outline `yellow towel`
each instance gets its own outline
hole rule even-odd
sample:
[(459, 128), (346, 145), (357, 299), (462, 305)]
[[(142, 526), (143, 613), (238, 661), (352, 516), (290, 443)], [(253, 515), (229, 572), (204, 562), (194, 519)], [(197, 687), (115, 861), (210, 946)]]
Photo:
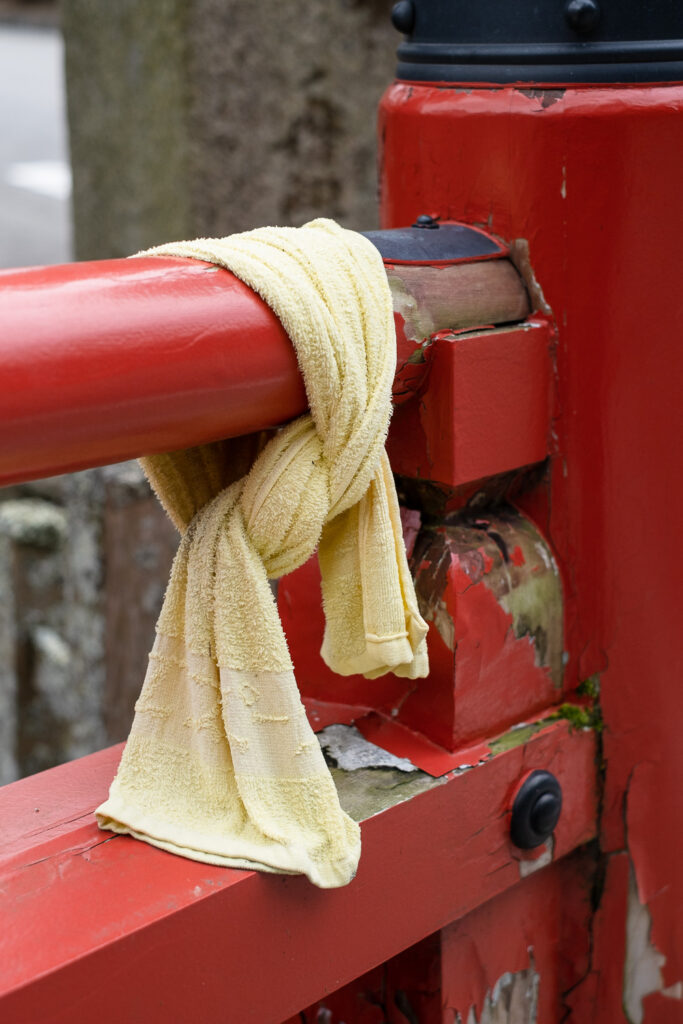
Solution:
[(108, 799), (96, 812), (100, 827), (130, 834), (169, 851), (209, 863), (307, 875), (314, 884), (331, 888), (351, 881), (360, 853), (359, 827), (341, 810), (333, 783), (299, 697), (287, 645), (268, 581), (294, 570), (319, 546), (326, 624), (323, 655), (332, 670), (374, 677), (390, 671), (413, 678), (427, 674), (426, 625), (420, 617), (403, 545), (396, 495), (385, 448), (396, 354), (391, 300), (382, 260), (369, 241), (324, 219), (299, 228), (266, 228), (226, 238), (174, 243), (149, 252), (202, 259), (224, 266), (262, 296), (280, 318), (295, 347), (310, 403), (310, 412), (288, 425), (266, 443), (256, 435), (141, 460), (150, 481), (181, 536), (133, 726)]

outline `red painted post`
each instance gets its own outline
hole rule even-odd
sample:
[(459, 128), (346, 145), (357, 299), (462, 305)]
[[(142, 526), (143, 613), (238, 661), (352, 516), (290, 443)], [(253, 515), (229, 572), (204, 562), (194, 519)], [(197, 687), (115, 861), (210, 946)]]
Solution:
[[(311, 893), (299, 879), (265, 878), (183, 863), (123, 837), (97, 841), (93, 825), (64, 817), (32, 832), (30, 807), (50, 790), (29, 784), (22, 829), (1, 865), (20, 939), (10, 965), (5, 1002), (11, 1021), (36, 1018), (45, 1005), (58, 1006), (61, 1019), (92, 1015), (109, 977), (126, 974), (125, 1003), (102, 1008), (106, 1018), (126, 1004), (155, 1018), (228, 1011), (243, 1019), (274, 1020), (316, 997), (310, 1013), (332, 1013), (319, 996), (432, 932), (428, 953), (439, 972), (424, 1020), (483, 1018), (501, 998), (544, 1024), (566, 1019), (601, 1024), (624, 1015), (651, 1024), (677, 1019), (683, 997), (682, 747), (677, 712), (681, 660), (676, 541), (683, 490), (673, 467), (681, 418), (680, 333), (683, 317), (677, 274), (683, 212), (678, 196), (683, 153), (683, 84), (640, 84), (649, 71), (628, 39), (619, 68), (633, 84), (604, 84), (573, 39), (550, 44), (546, 56), (579, 55), (587, 86), (533, 77), (534, 67), (515, 65), (528, 85), (499, 80), (396, 83), (381, 106), (383, 223), (401, 228), (422, 213), (482, 226), (513, 244), (538, 316), (467, 322), (468, 333), (444, 332), (444, 323), (420, 334), (411, 301), (396, 310), (402, 356), (414, 356), (399, 375), (400, 406), (389, 440), (416, 542), (414, 566), (432, 629), (433, 674), (424, 682), (348, 680), (331, 684), (310, 655), (319, 641), (319, 599), (309, 565), (283, 583), (279, 598), (313, 724), (354, 720), (361, 734), (441, 777), (427, 791), (364, 821), (365, 858), (353, 886), (332, 894)], [(115, 332), (99, 353), (96, 300), (84, 285), (68, 331), (79, 331), (81, 301), (89, 318), (78, 394), (59, 379), (77, 416), (65, 417), (44, 378), (32, 383), (25, 363), (52, 365), (41, 344), (26, 350), (16, 378), (50, 414), (34, 436), (28, 430), (25, 460), (44, 445), (48, 427), (61, 431), (54, 452), (74, 444), (94, 459), (123, 409), (130, 455), (144, 446), (197, 443), (186, 428), (209, 394), (216, 437), (230, 432), (218, 410), (230, 377), (223, 320), (208, 331), (216, 362), (208, 378), (181, 378), (205, 340), (201, 323), (177, 335), (167, 368), (157, 323), (145, 322), (145, 290), (132, 294), (132, 329), (120, 369), (111, 364)], [(540, 768), (555, 773), (563, 791), (562, 814), (541, 845), (525, 853), (511, 845), (511, 805), (522, 781)], [(408, 1019), (416, 958), (367, 980)], [(563, 32), (607, 29), (615, 11), (589, 1), (566, 5)], [(143, 414), (170, 382), (180, 416), (151, 424)], [(103, 922), (95, 895), (103, 875), (108, 879), (116, 913)], [(243, 429), (266, 425), (237, 388), (234, 411), (249, 417)], [(137, 390), (138, 369), (153, 373), (160, 359), (170, 375), (155, 393), (156, 377)], [(601, 706), (558, 705), (563, 696), (579, 702), (578, 684), (588, 684)], [(397, 6), (405, 33), (421, 24), (411, 1)], [(302, 408), (291, 357), (277, 370)], [(262, 352), (237, 357), (246, 387)], [(663, 40), (644, 47), (681, 74)], [(430, 37), (411, 51), (418, 64), (442, 45)], [(109, 420), (89, 449), (84, 433), (97, 429), (98, 402)], [(337, 1014), (348, 1014), (358, 987), (337, 995)], [(150, 967), (164, 979), (165, 1006), (149, 983)], [(151, 329), (154, 358), (146, 365), (139, 342)], [(72, 913), (77, 925), (60, 944), (53, 937)], [(486, 42), (480, 53), (506, 67), (500, 49)], [(421, 5), (420, 16), (437, 10), (456, 18), (449, 5)], [(223, 955), (226, 922), (238, 956)], [(617, 14), (635, 18), (642, 5), (620, 4)], [(477, 47), (455, 44), (472, 68)], [(593, 52), (614, 55), (616, 44), (607, 37)], [(563, 611), (554, 552), (561, 563), (566, 615)], [(48, 312), (41, 312), (43, 339), (54, 329)], [(512, 56), (540, 52), (524, 40)], [(287, 391), (273, 379), (271, 401)], [(90, 408), (83, 380), (98, 397)], [(600, 846), (576, 851), (597, 836)], [(435, 75), (453, 73), (447, 61)]]
[[(567, 679), (572, 685), (599, 676), (606, 770), (602, 838), (605, 853), (628, 849), (644, 913), (651, 918), (650, 940), (663, 965), (645, 1003), (647, 1024), (666, 1019), (683, 977), (683, 864), (683, 815), (679, 790), (683, 772), (679, 683), (683, 670), (680, 637), (680, 545), (676, 543), (683, 497), (683, 479), (676, 465), (683, 390), (680, 338), (683, 325), (679, 267), (683, 217), (679, 183), (683, 164), (683, 84), (531, 88), (516, 85), (460, 87), (414, 83), (392, 85), (383, 99), (380, 120), (383, 140), (382, 216), (385, 227), (405, 223), (424, 210), (474, 223), (486, 222), (501, 238), (524, 240), (535, 280), (539, 282), (557, 329), (557, 397), (554, 418), (554, 449), (549, 479), (520, 501), (546, 529), (563, 569), (567, 603)], [(571, 996), (577, 1020), (596, 1020), (588, 982), (608, 966), (622, 937), (601, 930), (584, 992)], [(620, 1020), (622, 992), (615, 990), (609, 1012)], [(405, 152), (428, 154), (430, 158), (405, 164)]]

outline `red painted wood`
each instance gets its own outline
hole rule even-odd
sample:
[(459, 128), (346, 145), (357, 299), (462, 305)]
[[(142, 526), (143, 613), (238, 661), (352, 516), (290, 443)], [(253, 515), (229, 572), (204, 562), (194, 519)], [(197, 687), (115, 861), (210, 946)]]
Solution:
[(99, 832), (82, 801), (90, 785), (90, 809), (103, 798), (121, 748), (75, 762), (70, 766), (0, 790), (0, 820), (22, 816), (31, 824), (32, 807), (49, 808), (51, 791), (62, 792), (65, 776), (76, 791), (74, 822), (64, 829), (65, 805), (46, 815), (47, 828), (24, 838), (15, 833), (10, 849), (0, 858), (0, 886), (3, 892), (3, 926), (0, 932), (0, 1014), (3, 1024), (68, 1024), (129, 1020), (184, 1022), (192, 1020), (280, 1021), (513, 885), (520, 876), (520, 854), (508, 839), (507, 799), (520, 775), (534, 767), (550, 767), (564, 787), (567, 801), (554, 838), (557, 859), (595, 835), (594, 735), (569, 732), (565, 722), (557, 722), (528, 742), (363, 822), (362, 861), (355, 882), (343, 890), (318, 891), (304, 879), (216, 868), (176, 857), (132, 839)]
[[(323, 1022), (327, 1024), (471, 1024), (473, 1019), (519, 1022), (531, 1020), (529, 1003), (535, 986), (537, 1005), (534, 1024), (555, 1024), (568, 1018), (565, 998), (589, 970), (591, 909), (587, 881), (594, 869), (594, 858), (584, 850), (533, 874), (445, 928), (306, 1009), (285, 1024)], [(526, 978), (519, 978), (512, 995), (509, 974), (526, 971)]]
[(374, 970), (363, 975), (336, 992), (325, 996), (283, 1024), (376, 1024), (409, 1024), (416, 1021), (420, 1024), (442, 1024), (440, 966), (441, 956), (439, 932), (411, 947)]
[[(606, 780), (602, 825), (605, 850), (618, 851), (628, 844), (638, 883), (652, 915), (652, 942), (666, 959), (665, 984), (683, 981), (683, 859), (673, 852), (683, 849), (681, 706), (678, 684), (683, 672), (680, 620), (681, 545), (676, 543), (683, 497), (683, 476), (677, 467), (676, 440), (681, 436), (683, 377), (680, 341), (683, 325), (679, 267), (683, 217), (679, 183), (683, 164), (683, 85), (540, 89), (423, 86), (395, 84), (385, 95), (381, 113), (383, 222), (386, 227), (406, 223), (426, 208), (447, 218), (482, 224), (506, 240), (523, 239), (557, 329), (557, 398), (554, 412), (555, 454), (547, 490), (524, 498), (558, 553), (567, 583), (567, 678), (575, 683), (596, 673), (600, 674)], [(607, 1012), (621, 1018), (617, 994)], [(423, 159), (405, 162), (405, 153), (426, 154)], [(614, 942), (624, 924), (615, 918)], [(595, 970), (611, 970), (607, 958)], [(602, 956), (613, 956), (608, 942)]]
[(629, 862), (627, 853), (619, 853), (609, 858), (606, 863), (600, 901), (592, 926), (592, 952), (583, 981), (566, 998), (567, 1005), (571, 1012), (570, 1021), (600, 1022), (614, 1019), (618, 1021), (627, 1019), (615, 1011), (617, 1007), (621, 1010), (623, 999), (625, 953), (626, 949), (627, 909), (629, 875)]
[(389, 434), (388, 449), (394, 471), (403, 475), (437, 481), (455, 487), (543, 460), (550, 450), (551, 384), (552, 362), (550, 356), (551, 333), (544, 319), (536, 318), (518, 327), (464, 333), (460, 335), (441, 332), (432, 345), (427, 380), (418, 400), (396, 407)]
[[(537, 975), (537, 1014), (532, 1018), (526, 1013), (515, 1019), (533, 1020), (535, 1024), (556, 1024), (567, 1017), (564, 993), (570, 991), (586, 975), (590, 965), (590, 878), (595, 866), (590, 856), (580, 853), (535, 873), (443, 930), (441, 934), (441, 972), (442, 1004), (445, 1010), (442, 1020), (452, 1022), (458, 1019), (467, 1022), (473, 1009), (477, 1021), (481, 1020), (487, 998), (493, 1002), (496, 985), (509, 973), (527, 972), (526, 986), (532, 986), (531, 975)], [(505, 996), (501, 993), (497, 1012), (504, 1021)], [(590, 1016), (576, 1019), (589, 1022)]]
[[(426, 679), (404, 680), (389, 674), (371, 682), (359, 675), (339, 677), (326, 666), (320, 654), (324, 628), (317, 557), (279, 582), (278, 605), (301, 691), (315, 729), (334, 721), (355, 719), (362, 730), (365, 717), (372, 711), (385, 722), (380, 733), (374, 723), (372, 741), (396, 751), (396, 744), (422, 769), (438, 775), (454, 765), (450, 753), (536, 715), (562, 701), (562, 588), (537, 531), (518, 516), (491, 516), (476, 527), (450, 519), (447, 525), (418, 533), (416, 562), (413, 566), (417, 595), (429, 624), (428, 645), (431, 671)], [(486, 524), (500, 541), (505, 534), (509, 561), (505, 561), (498, 546), (486, 531)], [(511, 592), (517, 595), (512, 605), (520, 610), (516, 621), (506, 603)], [(554, 649), (555, 672), (551, 673), (547, 651)], [(552, 613), (545, 622), (542, 616), (552, 604)], [(554, 637), (546, 627), (550, 623), (557, 629)], [(405, 726), (405, 733), (396, 732), (399, 725)]]
[[(264, 302), (229, 272), (199, 261), (167, 257), (155, 257), (0, 271), (0, 356), (3, 372), (3, 402), (0, 411), (0, 485), (230, 437), (281, 424), (306, 410), (306, 398), (293, 349), (281, 324)], [(413, 385), (424, 369), (413, 364), (407, 378), (402, 363), (417, 347), (400, 335), (400, 364), (395, 389), (399, 399), (404, 401), (408, 377)], [(498, 314), (525, 306), (524, 291), (507, 277), (505, 296), (493, 296)], [(467, 295), (455, 294), (453, 317), (457, 322), (459, 305), (473, 306)]]

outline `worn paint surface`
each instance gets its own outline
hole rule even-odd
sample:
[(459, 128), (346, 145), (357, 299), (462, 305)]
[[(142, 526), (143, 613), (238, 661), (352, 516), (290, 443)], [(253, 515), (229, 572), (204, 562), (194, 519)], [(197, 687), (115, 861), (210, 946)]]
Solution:
[[(430, 336), (431, 343), (425, 354), (427, 366), (417, 399), (397, 406), (390, 429), (388, 448), (394, 471), (405, 476), (431, 480), (455, 487), (544, 460), (550, 449), (551, 415), (551, 336), (546, 319), (536, 317), (520, 325), (494, 328), (482, 326), (494, 322), (490, 319), (480, 321), (480, 328), (461, 332), (441, 330)], [(497, 266), (503, 261), (493, 261), (479, 266)]]
[[(354, 883), (336, 891), (317, 890), (304, 879), (219, 868), (177, 857), (124, 836), (103, 836), (92, 819), (92, 809), (104, 798), (122, 749), (114, 748), (0, 789), (0, 820), (11, 823), (0, 835), (0, 878), (5, 926), (0, 932), (0, 1018), (11, 1023), (40, 1020), (49, 1005), (52, 1024), (87, 1024), (126, 1019), (162, 1020), (229, 1019), (258, 1022), (282, 1020), (503, 893), (518, 889), (519, 857), (509, 838), (508, 800), (520, 777), (541, 763), (550, 766), (568, 795), (566, 806), (555, 833), (555, 867), (562, 867), (571, 852), (595, 837), (594, 735), (557, 720), (514, 748), (504, 750), (477, 766), (439, 780), (394, 769), (360, 768), (360, 789), (374, 805), (361, 808), (363, 853)], [(406, 976), (395, 980), (395, 1021), (414, 1004)], [(115, 1000), (101, 1000), (111, 978), (126, 975)], [(535, 884), (547, 874), (542, 870), (519, 884)]]
[(427, 680), (417, 680), (398, 711), (397, 720), (451, 750), (478, 736), (489, 735), (557, 701), (562, 681), (563, 637), (563, 604), (559, 571), (547, 546), (536, 529), (510, 508), (486, 515), (462, 514), (449, 517), (443, 526), (424, 529), (416, 544), (412, 560), (418, 597), (423, 614), (432, 625), (428, 639), (432, 669)]
[(586, 970), (589, 954), (587, 923), (591, 913), (587, 881), (593, 862), (592, 852), (580, 851), (563, 860), (539, 877), (516, 886), (462, 918), (292, 1017), (285, 1024), (486, 1024), (558, 1024), (566, 1015), (565, 991), (571, 989)]
[(589, 877), (594, 863), (593, 853), (583, 851), (525, 880), (496, 899), (442, 931), (443, 1024), (556, 1024), (565, 1018), (565, 995), (585, 973), (590, 955), (588, 924), (591, 914)]
[[(593, 967), (572, 995), (572, 1021), (622, 1021), (630, 858), (640, 901), (649, 913), (651, 946), (666, 960), (661, 967), (663, 991), (674, 991), (683, 975), (683, 810), (680, 797), (683, 760), (678, 682), (683, 674), (679, 613), (680, 545), (671, 548), (683, 503), (683, 477), (674, 470), (670, 439), (681, 433), (681, 334), (683, 311), (677, 279), (683, 210), (679, 201), (683, 143), (683, 89), (681, 85), (569, 88), (547, 97), (545, 90), (467, 88), (396, 84), (386, 93), (379, 122), (384, 143), (382, 184), (383, 226), (408, 223), (423, 210), (485, 226), (504, 239), (522, 239), (517, 267), (541, 286), (530, 289), (536, 309), (551, 309), (556, 330), (556, 372), (550, 471), (546, 482), (522, 495), (519, 503), (540, 523), (558, 558), (565, 582), (569, 688), (600, 672), (605, 784), (600, 825), (604, 860), (595, 894)], [(659, 991), (643, 996), (643, 1022), (653, 1024), (680, 1018), (680, 1003)], [(406, 168), (402, 155), (408, 151), (426, 155)]]
[[(12, 998), (25, 1009), (49, 992), (64, 1020), (101, 1005), (100, 992), (114, 971), (127, 972), (121, 1005), (153, 1019), (160, 1008), (144, 979), (201, 936), (213, 970), (172, 989), (177, 1013), (195, 1012), (197, 992), (212, 1013), (243, 988), (221, 944), (228, 919), (263, 972), (263, 936), (276, 940), (268, 980), (278, 979), (283, 1014), (320, 995), (282, 959), (282, 948), (306, 958), (314, 983), (330, 990), (431, 931), (440, 929), (440, 982), (452, 1020), (478, 1021), (513, 1010), (513, 997), (542, 1024), (560, 1019), (665, 1024), (680, 1018), (683, 940), (680, 782), (683, 772), (675, 683), (681, 675), (677, 571), (671, 570), (682, 481), (671, 472), (670, 440), (679, 411), (681, 300), (674, 276), (683, 224), (677, 197), (683, 153), (683, 86), (543, 90), (397, 87), (385, 99), (384, 223), (407, 224), (426, 208), (523, 241), (515, 249), (535, 304), (546, 316), (535, 330), (543, 345), (514, 371), (507, 356), (523, 350), (532, 328), (435, 338), (413, 363), (427, 401), (405, 405), (394, 420), (393, 452), (410, 473), (456, 487), (551, 457), (545, 478), (529, 476), (518, 501), (554, 545), (566, 585), (568, 689), (600, 672), (603, 736), (583, 728), (583, 712), (561, 707), (569, 722), (543, 720), (557, 702), (548, 626), (537, 587), (526, 596), (493, 585), (499, 557), (509, 577), (530, 560), (507, 542), (508, 560), (487, 526), (478, 547), (461, 537), (428, 580), (436, 667), (452, 665), (448, 690), (427, 692), (423, 703), (401, 680), (346, 680), (330, 689), (312, 658), (319, 599), (310, 568), (302, 570), (300, 595), (283, 585), (280, 605), (293, 617), (289, 640), (304, 647), (296, 660), (313, 722), (354, 721), (364, 737), (408, 748), (420, 731), (434, 758), (449, 758), (444, 782), (420, 778), (425, 790), (388, 808), (385, 791), (365, 822), (366, 856), (354, 888), (324, 904), (293, 880), (207, 872), (121, 838), (95, 841), (90, 826), (62, 819), (6, 861), (7, 879), (26, 922), (33, 913), (20, 959), (8, 966), (41, 979)], [(558, 774), (566, 804), (552, 843), (527, 858), (510, 848), (506, 825), (510, 796), (524, 773), (541, 765)], [(405, 982), (385, 987), (381, 1000), (366, 1000), (363, 1020), (427, 1021), (435, 990), (426, 991), (423, 1016)], [(89, 921), (90, 933), (35, 943), (36, 932), (68, 917), (89, 914), (104, 867), (117, 917)], [(491, 723), (507, 700), (534, 700), (539, 671), (549, 688), (535, 717), (517, 711), (491, 742)], [(275, 1012), (270, 991), (251, 985), (239, 1019)], [(459, 707), (457, 659), (470, 642), (470, 658), (482, 660)], [(401, 789), (383, 768), (362, 768), (369, 789)], [(503, 656), (475, 700), (491, 637), (493, 655)], [(600, 829), (601, 850), (565, 858)], [(547, 406), (551, 366), (556, 372), (552, 429)], [(605, 784), (600, 802), (594, 790), (597, 753)], [(447, 552), (450, 520), (433, 529)], [(523, 679), (507, 671), (526, 650)], [(466, 746), (467, 712), (480, 734)], [(410, 335), (425, 329), (405, 308)], [(425, 159), (405, 165), (404, 152), (421, 152)], [(53, 956), (72, 959), (50, 975)], [(216, 914), (209, 898), (229, 892)], [(317, 1008), (330, 1023), (334, 1011), (324, 1003)]]
[(387, 264), (387, 276), (392, 295), (395, 314), (401, 316), (404, 325), (403, 332), (404, 338), (418, 344), (442, 330), (475, 328), (484, 323), (497, 324), (524, 320), (529, 312), (529, 301), (523, 281), (511, 261), (503, 258), (474, 260), (450, 266), (433, 267)]
[[(561, 695), (563, 656), (563, 601), (559, 570), (547, 545), (535, 527), (510, 507), (490, 514), (451, 514), (441, 526), (424, 526), (417, 535), (411, 534), (412, 564), (421, 611), (431, 626), (428, 640), (431, 670), (427, 680), (405, 681), (389, 675), (369, 683), (359, 675), (341, 679), (328, 670), (319, 655), (324, 626), (315, 559), (280, 582), (278, 603), (296, 668), (297, 679), (314, 727), (319, 728), (333, 721), (350, 721), (375, 712), (395, 727), (401, 726), (448, 752), (497, 733), (559, 701)], [(387, 730), (372, 737), (381, 744)]]
[(456, 1017), (457, 1024), (537, 1024), (537, 1014), (538, 992), (540, 978), (533, 967), (515, 973), (507, 972), (496, 981), (492, 991), (487, 991), (480, 1018), (471, 1007), (466, 1020), (458, 1013)]

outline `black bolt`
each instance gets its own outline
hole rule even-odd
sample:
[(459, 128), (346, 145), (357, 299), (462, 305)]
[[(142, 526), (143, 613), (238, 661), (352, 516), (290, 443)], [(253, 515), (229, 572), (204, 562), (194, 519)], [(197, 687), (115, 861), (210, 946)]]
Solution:
[(594, 30), (600, 18), (600, 8), (596, 0), (568, 0), (564, 7), (565, 18), (569, 26), (577, 33), (583, 35), (588, 35)]
[(562, 807), (562, 791), (558, 780), (549, 772), (542, 770), (535, 770), (525, 781), (519, 791), (513, 804), (511, 825), (511, 839), (516, 846), (522, 849), (532, 849), (542, 844), (552, 835), (560, 816)]
[(415, 10), (412, 0), (399, 0), (392, 8), (391, 16), (392, 24), (397, 30), (405, 35), (411, 35), (415, 21)]
[(411, 227), (426, 229), (435, 229), (439, 227), (437, 219), (427, 214), (419, 215)]

